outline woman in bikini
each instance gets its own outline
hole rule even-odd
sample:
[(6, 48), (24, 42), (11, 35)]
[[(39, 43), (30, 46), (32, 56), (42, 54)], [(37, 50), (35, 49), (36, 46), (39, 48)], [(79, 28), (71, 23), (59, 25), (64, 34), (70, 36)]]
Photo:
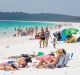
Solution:
[(48, 28), (46, 28), (45, 33), (46, 44), (46, 48), (48, 46), (48, 42), (50, 34), (50, 30), (49, 32)]
[(40, 38), (40, 48), (42, 43), (43, 43), (43, 49), (45, 45), (44, 46), (45, 42), (45, 34), (44, 29), (41, 29)]
[(29, 63), (27, 62), (31, 62), (31, 58), (19, 57), (21, 58), (17, 58), (17, 60), (13, 61), (15, 60), (11, 61), (10, 61), (0, 64), (0, 70), (19, 70), (17, 69), (22, 68), (27, 67), (25, 66)]

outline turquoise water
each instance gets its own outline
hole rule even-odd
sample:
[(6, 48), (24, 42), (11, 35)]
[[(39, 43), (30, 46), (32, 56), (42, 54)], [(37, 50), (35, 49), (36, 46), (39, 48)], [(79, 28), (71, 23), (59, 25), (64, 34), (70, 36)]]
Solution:
[[(9, 21), (0, 21), (0, 37), (7, 37), (8, 34), (8, 36), (14, 34), (15, 32), (15, 28), (20, 28), (18, 27), (22, 28), (25, 28), (39, 26), (37, 27), (48, 26), (54, 26), (56, 24), (53, 22), (45, 22), (31, 21), (11, 21), (7, 20)], [(4, 32), (6, 32), (5, 36), (4, 33)]]
[(50, 22), (43, 22), (31, 21), (0, 21), (0, 28), (4, 28), (13, 27), (30, 27), (41, 26), (54, 25), (54, 23)]

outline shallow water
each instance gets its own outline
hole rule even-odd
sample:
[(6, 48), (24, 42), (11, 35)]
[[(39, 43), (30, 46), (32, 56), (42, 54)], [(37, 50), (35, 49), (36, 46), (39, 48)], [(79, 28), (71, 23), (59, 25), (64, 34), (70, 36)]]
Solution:
[(34, 27), (38, 26), (36, 27), (49, 26), (54, 26), (56, 24), (53, 22), (46, 22), (32, 21), (14, 21), (6, 20), (8, 21), (2, 20), (4, 21), (0, 21), (0, 38), (6, 37), (4, 38), (12, 36), (16, 33), (15, 31), (15, 27), (16, 29), (19, 28), (23, 28)]

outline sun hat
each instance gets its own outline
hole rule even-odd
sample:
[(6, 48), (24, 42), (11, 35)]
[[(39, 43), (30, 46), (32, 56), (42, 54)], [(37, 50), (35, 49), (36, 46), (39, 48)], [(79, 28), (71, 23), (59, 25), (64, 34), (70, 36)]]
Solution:
[(64, 55), (63, 50), (63, 49), (59, 49), (55, 52), (62, 55), (63, 53)]

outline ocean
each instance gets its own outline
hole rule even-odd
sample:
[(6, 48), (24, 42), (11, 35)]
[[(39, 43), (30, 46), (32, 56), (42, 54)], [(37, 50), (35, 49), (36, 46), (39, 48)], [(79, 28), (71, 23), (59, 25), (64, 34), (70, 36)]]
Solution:
[[(11, 20), (2, 20), (0, 21), (0, 38), (3, 38), (4, 37), (5, 38), (13, 36), (13, 34), (15, 34), (17, 32), (15, 31), (15, 27), (17, 29), (17, 28), (29, 28), (29, 27), (36, 27), (37, 26), (37, 27), (43, 27), (43, 26), (55, 26), (56, 24), (54, 22), (43, 22), (43, 21), (40, 22), (40, 21), (16, 21), (16, 20), (12, 20), (12, 21)], [(5, 33), (6, 33), (6, 34)], [(5, 35), (4, 34), (5, 34)]]

